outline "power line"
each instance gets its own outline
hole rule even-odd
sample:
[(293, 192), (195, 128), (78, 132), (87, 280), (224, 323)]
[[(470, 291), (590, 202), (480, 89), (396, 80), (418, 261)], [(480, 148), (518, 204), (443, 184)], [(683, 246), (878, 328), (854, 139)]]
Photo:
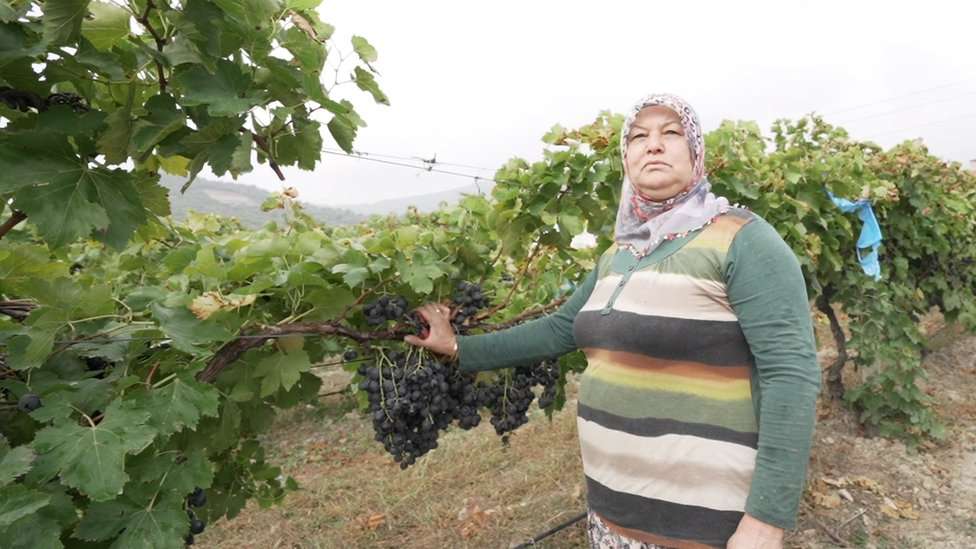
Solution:
[(976, 91), (973, 91), (960, 95), (927, 102), (921, 104), (917, 104), (879, 113), (857, 118), (846, 120), (841, 120), (836, 124), (848, 124), (865, 120), (882, 117), (901, 112), (913, 110), (935, 104), (938, 104), (952, 101), (971, 96), (976, 95)]
[(913, 130), (919, 127), (923, 127), (957, 121), (962, 119), (966, 119), (976, 117), (976, 112), (963, 115), (916, 125), (911, 127), (907, 127), (895, 130), (872, 134), (867, 136), (867, 139), (871, 139), (896, 133), (899, 133)]
[[(464, 168), (482, 171), (494, 172), (496, 169), (466, 164), (454, 163), (437, 160), (436, 153), (429, 160), (419, 156), (404, 156), (376, 153), (354, 150), (352, 154), (359, 156), (383, 158), (398, 160), (419, 161), (427, 165), (438, 165)], [(345, 154), (345, 152), (337, 149), (332, 149), (327, 147), (322, 150), (334, 153), (341, 153)]]
[(820, 114), (825, 117), (856, 110), (908, 97), (957, 86), (969, 82), (968, 80), (964, 80), (929, 88), (915, 91), (881, 100), (841, 109)]
[[(431, 165), (423, 166), (374, 158), (342, 152), (336, 152), (329, 150), (323, 150), (325, 154), (345, 157), (391, 165), (410, 168), (423, 171), (438, 173), (471, 179), (475, 181), (476, 185), (480, 181), (491, 182), (497, 184), (499, 183), (492, 178), (474, 175), (447, 170), (443, 170), (435, 168)], [(479, 185), (478, 189), (480, 194), (482, 192)]]

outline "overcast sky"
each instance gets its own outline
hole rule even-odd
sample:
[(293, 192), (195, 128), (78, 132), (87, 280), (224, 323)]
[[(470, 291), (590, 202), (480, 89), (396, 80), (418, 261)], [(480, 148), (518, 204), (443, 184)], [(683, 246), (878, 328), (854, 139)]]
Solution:
[[(452, 1), (326, 0), (319, 10), (323, 19), (337, 26), (335, 42), (348, 52), (350, 35), (363, 35), (379, 50), (379, 83), (390, 99), (391, 106), (376, 105), (353, 85), (339, 87), (342, 96), (352, 99), (369, 126), (361, 130), (354, 147), (365, 152), (408, 157), (436, 157), (439, 161), (491, 168), (486, 172), (443, 166), (485, 177), (513, 155), (538, 160), (542, 149), (541, 136), (556, 122), (570, 127), (588, 123), (603, 109), (622, 111), (646, 93), (664, 91), (682, 95), (696, 108), (707, 131), (726, 119), (756, 120), (765, 131), (773, 120), (816, 111), (851, 131), (855, 138), (870, 138), (884, 146), (921, 136), (935, 155), (965, 162), (976, 157), (976, 3), (956, 0), (902, 1), (797, 1), (683, 2), (496, 0), (488, 2)], [(359, 203), (444, 190), (472, 183), (466, 179), (326, 155), (316, 171), (286, 170), (287, 184), (297, 187), (303, 200), (328, 205)], [(265, 165), (240, 180), (272, 190), (282, 187)], [(337, 148), (325, 130), (326, 147)]]

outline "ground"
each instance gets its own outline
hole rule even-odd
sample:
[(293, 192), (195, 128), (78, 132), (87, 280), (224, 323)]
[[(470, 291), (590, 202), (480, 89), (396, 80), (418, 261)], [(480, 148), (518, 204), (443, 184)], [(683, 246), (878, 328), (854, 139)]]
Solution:
[[(569, 403), (549, 421), (539, 410), (533, 410), (533, 420), (510, 437), (505, 446), (486, 423), (471, 432), (453, 430), (442, 436), (439, 448), (403, 472), (373, 439), (369, 423), (349, 408), (352, 404), (341, 396), (323, 397), (321, 405), (283, 413), (266, 441), (273, 458), (303, 486), (301, 491), (290, 494), (283, 505), (265, 510), (251, 504), (238, 518), (213, 525), (197, 539), (202, 548), (510, 548), (584, 511), (585, 499), (575, 427), (575, 402), (571, 382)], [(786, 547), (976, 548), (976, 378), (976, 337), (937, 327), (932, 330), (943, 340), (925, 361), (928, 378), (926, 386), (947, 426), (946, 440), (912, 449), (897, 441), (866, 437), (851, 412), (838, 403), (821, 402), (807, 486), (796, 529), (788, 533)], [(580, 522), (535, 546), (548, 548), (586, 547)], [(825, 367), (833, 357), (829, 348), (820, 354)]]

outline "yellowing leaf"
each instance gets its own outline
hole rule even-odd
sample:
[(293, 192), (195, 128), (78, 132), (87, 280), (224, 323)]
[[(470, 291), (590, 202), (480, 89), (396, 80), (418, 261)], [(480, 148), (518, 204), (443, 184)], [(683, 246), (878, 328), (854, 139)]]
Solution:
[(205, 320), (218, 311), (235, 309), (253, 304), (256, 298), (255, 294), (239, 295), (231, 294), (224, 296), (214, 291), (208, 291), (194, 299), (189, 307), (191, 311), (199, 320)]

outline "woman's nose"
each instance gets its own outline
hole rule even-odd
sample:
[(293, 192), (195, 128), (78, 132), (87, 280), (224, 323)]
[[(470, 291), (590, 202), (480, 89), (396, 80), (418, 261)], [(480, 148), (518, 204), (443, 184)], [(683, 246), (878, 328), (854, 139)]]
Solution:
[(646, 151), (650, 153), (659, 153), (663, 152), (663, 141), (659, 134), (651, 133), (646, 140)]

